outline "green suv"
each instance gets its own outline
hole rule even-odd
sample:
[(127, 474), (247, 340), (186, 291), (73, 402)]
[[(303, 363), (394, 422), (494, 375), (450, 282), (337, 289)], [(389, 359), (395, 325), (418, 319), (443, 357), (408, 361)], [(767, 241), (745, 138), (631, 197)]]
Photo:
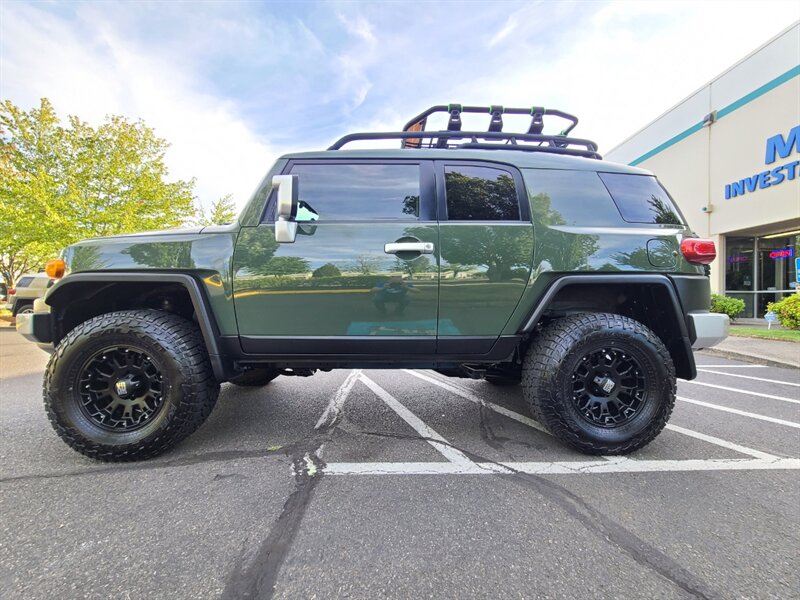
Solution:
[[(44, 404), (52, 425), (66, 443), (86, 456), (109, 461), (145, 459), (165, 451), (197, 429), (212, 411), (222, 382), (260, 387), (278, 376), (309, 376), (319, 370), (359, 368), (426, 368), (454, 377), (482, 378), (494, 385), (519, 385), (534, 417), (564, 443), (585, 453), (607, 455), (628, 453), (647, 445), (664, 427), (674, 406), (677, 379), (697, 376), (692, 349), (711, 346), (727, 336), (728, 317), (709, 313), (708, 265), (716, 255), (713, 242), (695, 237), (666, 190), (645, 170), (603, 162), (593, 142), (568, 136), (578, 119), (558, 110), (449, 105), (432, 107), (410, 121), (402, 132), (349, 134), (324, 151), (285, 155), (276, 162), (234, 224), (85, 240), (67, 248), (51, 270), (58, 279), (30, 315), (19, 315), (17, 330), (53, 352), (45, 375)], [(400, 139), (400, 149), (343, 150), (351, 141)], [(463, 113), (483, 113), (490, 120), (486, 131), (462, 130)], [(526, 133), (504, 132), (504, 115), (527, 115), (531, 122)], [(560, 120), (568, 125), (558, 136), (543, 133), (544, 123)], [(441, 118), (446, 128), (425, 130), (431, 116)]]

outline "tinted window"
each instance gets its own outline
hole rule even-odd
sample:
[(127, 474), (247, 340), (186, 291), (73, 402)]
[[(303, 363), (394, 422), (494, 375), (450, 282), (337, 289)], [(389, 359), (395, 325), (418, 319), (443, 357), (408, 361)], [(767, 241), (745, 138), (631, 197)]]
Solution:
[(22, 277), (17, 283), (17, 287), (29, 287), (32, 281), (33, 281), (33, 277)]
[(299, 200), (304, 201), (319, 215), (319, 220), (419, 219), (420, 177), (419, 165), (335, 164), (326, 165), (314, 164), (295, 164), (290, 172), (299, 176)]
[(538, 219), (548, 225), (620, 226), (620, 215), (603, 183), (598, 177), (596, 172), (585, 171), (532, 169), (523, 169), (522, 172)]
[(445, 166), (445, 177), (448, 220), (520, 220), (518, 197), (513, 177), (510, 172), (495, 168), (459, 165), (459, 166)]
[(606, 186), (625, 221), (637, 223), (682, 224), (682, 220), (674, 204), (665, 190), (653, 176), (612, 173), (599, 173), (600, 177)]

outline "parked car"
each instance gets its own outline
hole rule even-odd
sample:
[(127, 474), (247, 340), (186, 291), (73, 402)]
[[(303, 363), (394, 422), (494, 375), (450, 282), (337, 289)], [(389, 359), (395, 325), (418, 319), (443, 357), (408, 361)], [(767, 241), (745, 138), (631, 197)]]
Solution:
[[(713, 241), (696, 237), (665, 188), (646, 170), (602, 161), (594, 142), (569, 136), (578, 118), (558, 110), (442, 105), (421, 113), (400, 132), (349, 134), (324, 151), (285, 155), (275, 163), (234, 225), (127, 235), (78, 242), (47, 266), (50, 276), (59, 278), (32, 315), (20, 315), (17, 331), (55, 352), (45, 374), (44, 399), (50, 421), (63, 440), (78, 452), (105, 461), (145, 459), (163, 452), (195, 431), (213, 410), (222, 381), (245, 386), (265, 385), (278, 376), (304, 376), (339, 368), (430, 368), (449, 376), (481, 378), (494, 385), (519, 385), (534, 417), (566, 445), (593, 455), (625, 454), (644, 447), (663, 430), (675, 403), (676, 376), (691, 380), (697, 374), (692, 350), (713, 345), (727, 336), (728, 316), (710, 313), (707, 266), (717, 255)], [(344, 150), (351, 141), (400, 140), (400, 149)], [(462, 131), (462, 113), (483, 113), (490, 120), (486, 131)], [(530, 125), (526, 132), (504, 131), (503, 115), (529, 115)], [(543, 134), (544, 123), (559, 119), (567, 125), (559, 135)], [(446, 130), (426, 131), (428, 118), (445, 116)]]
[(12, 314), (14, 316), (21, 314), (26, 314), (33, 313), (33, 305), (35, 300), (44, 296), (48, 288), (53, 285), (54, 280), (45, 273), (40, 273), (36, 274), (30, 274), (21, 276), (17, 282), (15, 288), (8, 290)]

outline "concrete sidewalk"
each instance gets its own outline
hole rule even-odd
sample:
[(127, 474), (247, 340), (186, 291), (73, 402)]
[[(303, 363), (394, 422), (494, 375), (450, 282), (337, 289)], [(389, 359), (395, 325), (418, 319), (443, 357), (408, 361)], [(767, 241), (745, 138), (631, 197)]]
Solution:
[(788, 341), (730, 336), (714, 347), (702, 350), (702, 353), (720, 356), (727, 358), (765, 365), (800, 369), (800, 344)]

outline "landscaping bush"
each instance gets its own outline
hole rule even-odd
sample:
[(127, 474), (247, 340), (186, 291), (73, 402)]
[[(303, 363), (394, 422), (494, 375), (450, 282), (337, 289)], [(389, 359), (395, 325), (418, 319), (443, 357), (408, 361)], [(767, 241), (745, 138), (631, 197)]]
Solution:
[(716, 313), (727, 314), (732, 321), (743, 312), (745, 308), (745, 304), (744, 300), (724, 296), (716, 294), (712, 294), (710, 311)]
[(773, 311), (776, 315), (781, 325), (789, 329), (796, 330), (800, 329), (800, 295), (796, 294), (792, 294), (778, 302), (768, 304), (768, 311)]

